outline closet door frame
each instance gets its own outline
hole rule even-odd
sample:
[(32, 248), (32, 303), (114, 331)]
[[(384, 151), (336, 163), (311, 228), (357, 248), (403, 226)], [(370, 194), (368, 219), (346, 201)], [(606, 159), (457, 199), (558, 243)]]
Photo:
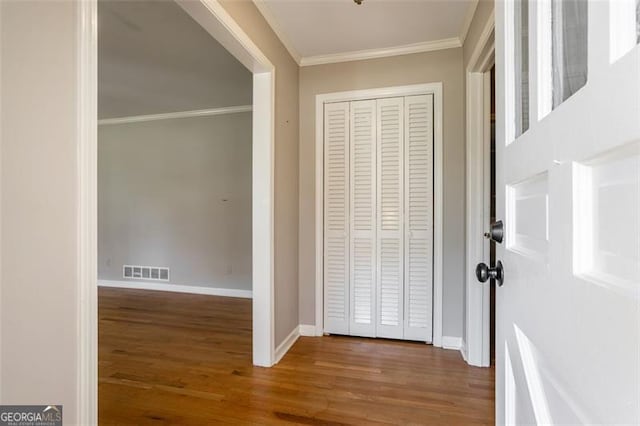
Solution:
[(434, 103), (434, 207), (433, 211), (434, 219), (434, 236), (433, 247), (434, 253), (433, 276), (433, 346), (442, 347), (443, 247), (443, 85), (441, 81), (432, 83), (339, 92), (316, 95), (316, 163), (315, 168), (316, 184), (315, 205), (316, 209), (315, 220), (315, 255), (316, 259), (315, 296), (316, 317), (315, 330), (315, 335), (320, 336), (324, 333), (324, 171), (324, 105), (328, 103), (418, 95), (432, 94)]

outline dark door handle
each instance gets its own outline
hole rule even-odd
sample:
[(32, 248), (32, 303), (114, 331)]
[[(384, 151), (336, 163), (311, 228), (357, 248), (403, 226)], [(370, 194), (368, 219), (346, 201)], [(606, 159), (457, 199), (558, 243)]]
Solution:
[(492, 223), (490, 227), (490, 231), (484, 234), (485, 238), (495, 241), (497, 243), (502, 243), (504, 236), (504, 226), (503, 221), (499, 220), (499, 221)]
[(502, 287), (504, 280), (504, 270), (502, 262), (498, 261), (495, 268), (490, 268), (484, 263), (479, 263), (476, 268), (476, 276), (478, 280), (483, 283), (491, 278), (495, 280), (498, 286)]

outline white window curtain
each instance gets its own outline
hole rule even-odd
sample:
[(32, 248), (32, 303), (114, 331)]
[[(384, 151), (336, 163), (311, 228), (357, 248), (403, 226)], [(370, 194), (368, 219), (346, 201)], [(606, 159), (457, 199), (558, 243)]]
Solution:
[(515, 117), (516, 121), (515, 132), (517, 137), (524, 133), (529, 127), (529, 37), (528, 18), (529, 4), (528, 0), (516, 0), (514, 3), (514, 26), (515, 32), (514, 55), (515, 61), (514, 65), (515, 103)]
[(587, 50), (588, 46), (588, 2), (584, 0), (552, 0), (552, 43), (553, 49), (552, 53), (553, 73), (553, 104), (554, 108), (572, 95), (585, 85), (587, 80), (588, 60)]
[(640, 0), (636, 0), (636, 29), (637, 43), (640, 44)]

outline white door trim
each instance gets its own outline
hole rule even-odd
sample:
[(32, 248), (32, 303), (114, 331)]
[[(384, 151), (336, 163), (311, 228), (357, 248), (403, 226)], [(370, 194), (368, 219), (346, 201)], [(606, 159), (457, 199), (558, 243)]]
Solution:
[(482, 284), (476, 280), (475, 271), (477, 263), (489, 261), (489, 243), (482, 235), (488, 228), (490, 217), (490, 119), (490, 90), (489, 73), (494, 61), (495, 54), (494, 37), (494, 20), (492, 16), (487, 23), (473, 52), (466, 73), (466, 222), (466, 296), (465, 317), (466, 341), (462, 343), (462, 350), (468, 364), (478, 366), (490, 366), (490, 282)]
[(98, 389), (98, 356), (97, 247), (97, 61), (98, 57), (97, 36), (97, 0), (78, 2), (78, 17), (80, 28), (78, 35), (78, 95), (77, 162), (78, 200), (77, 265), (78, 297), (77, 301), (78, 329), (78, 343), (77, 410), (76, 417), (78, 424), (97, 425)]
[[(252, 183), (253, 259), (253, 364), (261, 366), (273, 366), (275, 359), (274, 332), (274, 144), (275, 68), (267, 58), (217, 0), (176, 0), (179, 5), (220, 43), (253, 73), (253, 179)], [(79, 322), (78, 337), (77, 419), (79, 424), (92, 425), (97, 423), (97, 334), (97, 126), (97, 0), (85, 0), (77, 3), (78, 35), (78, 179), (78, 231), (77, 250), (79, 287), (78, 291), (77, 308)]]
[(321, 94), (316, 95), (316, 162), (315, 167), (316, 191), (315, 208), (316, 206), (315, 223), (316, 227), (315, 234), (316, 241), (315, 254), (316, 275), (315, 279), (316, 293), (316, 335), (321, 336), (324, 331), (323, 268), (323, 234), (324, 212), (323, 196), (324, 192), (324, 174), (323, 159), (324, 155), (323, 124), (323, 107), (325, 103), (336, 102), (427, 94), (433, 94), (434, 98), (434, 235), (434, 270), (433, 345), (442, 347), (442, 330), (443, 256), (443, 117), (443, 86), (441, 82), (433, 83), (359, 90)]

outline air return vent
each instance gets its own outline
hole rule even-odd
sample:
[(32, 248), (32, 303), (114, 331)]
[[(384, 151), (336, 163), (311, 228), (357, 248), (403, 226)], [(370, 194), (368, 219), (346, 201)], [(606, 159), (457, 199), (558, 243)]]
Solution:
[(169, 281), (170, 274), (169, 272), (169, 268), (165, 267), (148, 266), (128, 265), (123, 265), (123, 277), (130, 279), (146, 280), (159, 281)]

